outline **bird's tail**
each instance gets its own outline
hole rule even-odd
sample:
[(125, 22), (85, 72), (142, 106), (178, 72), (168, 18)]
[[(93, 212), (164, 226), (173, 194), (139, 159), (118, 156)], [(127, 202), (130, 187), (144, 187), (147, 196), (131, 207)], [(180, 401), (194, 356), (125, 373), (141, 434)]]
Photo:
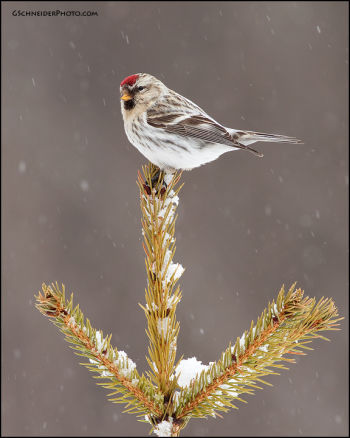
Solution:
[(228, 129), (233, 139), (240, 144), (243, 145), (243, 149), (246, 149), (258, 156), (262, 156), (264, 155), (252, 148), (248, 147), (249, 145), (259, 141), (266, 142), (290, 143), (293, 144), (304, 144), (299, 140), (297, 138), (283, 135), (275, 134), (270, 134), (251, 131), (241, 131), (232, 129)]
[(249, 144), (257, 141), (272, 142), (287, 143), (298, 144), (302, 144), (302, 141), (297, 139), (298, 138), (283, 135), (262, 133), (250, 131), (245, 131), (245, 132), (241, 137), (239, 141), (243, 143), (244, 144)]

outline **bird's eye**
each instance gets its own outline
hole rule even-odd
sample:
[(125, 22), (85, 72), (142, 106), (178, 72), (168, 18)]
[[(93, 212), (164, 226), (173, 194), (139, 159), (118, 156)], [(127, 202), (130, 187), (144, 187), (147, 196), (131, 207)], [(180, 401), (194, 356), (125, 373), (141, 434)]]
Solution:
[(143, 86), (139, 86), (138, 89), (138, 91), (142, 91), (145, 87)]

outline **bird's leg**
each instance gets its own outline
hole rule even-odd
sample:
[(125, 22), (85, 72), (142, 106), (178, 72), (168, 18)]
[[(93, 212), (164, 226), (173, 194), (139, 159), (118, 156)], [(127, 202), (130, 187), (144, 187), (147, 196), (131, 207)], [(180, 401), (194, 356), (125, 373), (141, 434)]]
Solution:
[[(152, 185), (158, 185), (158, 187), (156, 193), (157, 194), (159, 193), (161, 197), (164, 194), (167, 188), (167, 184), (164, 179), (165, 173), (164, 171), (160, 171), (160, 168), (152, 179)], [(163, 181), (162, 182), (162, 186), (160, 189), (158, 183), (159, 180)]]
[(158, 169), (156, 173), (152, 178), (151, 180), (152, 186), (152, 187), (157, 185), (158, 183), (158, 182), (161, 172), (159, 168)]
[[(159, 167), (156, 173), (151, 179), (151, 184), (152, 188), (155, 186), (158, 181), (160, 173), (160, 170)], [(151, 188), (149, 185), (147, 180), (145, 180), (143, 186), (148, 195), (151, 195)]]

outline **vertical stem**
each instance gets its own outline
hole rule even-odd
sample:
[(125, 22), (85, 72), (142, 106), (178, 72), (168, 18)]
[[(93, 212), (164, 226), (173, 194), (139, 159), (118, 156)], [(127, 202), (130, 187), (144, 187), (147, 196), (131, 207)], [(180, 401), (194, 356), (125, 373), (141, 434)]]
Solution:
[[(143, 177), (139, 173), (138, 183), (140, 190), (143, 235), (144, 239), (143, 245), (146, 256), (145, 261), (148, 280), (146, 291), (146, 307), (144, 308), (148, 324), (147, 333), (150, 342), (147, 360), (151, 368), (151, 377), (157, 385), (159, 390), (164, 395), (164, 401), (168, 408), (164, 415), (171, 415), (170, 403), (176, 384), (176, 380), (173, 374), (176, 355), (177, 338), (179, 330), (179, 324), (176, 320), (175, 312), (177, 303), (181, 300), (180, 287), (175, 285), (184, 270), (180, 264), (173, 263), (173, 258), (175, 251), (175, 239), (174, 235), (176, 218), (175, 213), (179, 198), (178, 193), (181, 187), (176, 188), (181, 175), (159, 175), (158, 183), (152, 184), (152, 179), (156, 174), (158, 169), (151, 164), (143, 168)], [(165, 178), (168, 186), (162, 185)]]

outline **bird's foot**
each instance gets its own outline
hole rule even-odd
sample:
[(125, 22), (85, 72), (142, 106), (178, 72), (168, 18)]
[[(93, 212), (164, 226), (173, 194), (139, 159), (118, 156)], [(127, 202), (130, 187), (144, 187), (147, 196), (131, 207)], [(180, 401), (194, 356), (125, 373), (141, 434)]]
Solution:
[[(157, 172), (151, 179), (151, 186), (156, 189), (156, 195), (160, 194), (160, 196), (163, 196), (167, 188), (167, 184), (164, 180), (164, 173), (162, 176), (159, 168)], [(147, 181), (145, 181), (143, 185), (144, 188), (148, 195), (151, 195), (152, 191), (150, 186), (149, 186)], [(162, 182), (162, 186), (160, 188), (160, 182)]]

